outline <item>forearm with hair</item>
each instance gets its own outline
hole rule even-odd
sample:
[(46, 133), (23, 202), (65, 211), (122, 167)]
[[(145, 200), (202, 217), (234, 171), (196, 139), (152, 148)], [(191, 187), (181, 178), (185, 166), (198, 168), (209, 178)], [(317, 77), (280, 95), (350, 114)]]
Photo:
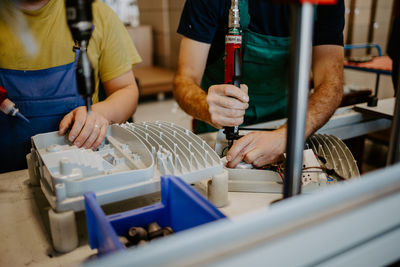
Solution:
[(305, 133), (307, 138), (326, 123), (330, 118), (340, 104), (342, 99), (343, 91), (343, 67), (341, 63), (333, 64), (332, 68), (329, 74), (325, 74), (326, 78), (320, 84), (316, 85), (314, 92), (309, 98), (308, 110), (307, 115), (306, 129)]
[(210, 114), (208, 110), (208, 105), (206, 99), (208, 94), (198, 86), (192, 78), (186, 77), (178, 73), (174, 80), (174, 97), (177, 102), (182, 109), (187, 113), (192, 116), (196, 119), (204, 121), (210, 123), (211, 121)]

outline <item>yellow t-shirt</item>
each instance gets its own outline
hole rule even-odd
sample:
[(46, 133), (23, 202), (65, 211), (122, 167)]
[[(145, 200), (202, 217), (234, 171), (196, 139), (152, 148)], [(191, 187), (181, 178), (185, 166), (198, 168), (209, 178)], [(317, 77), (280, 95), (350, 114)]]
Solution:
[[(10, 25), (10, 19), (6, 20), (0, 18), (0, 68), (19, 70), (40, 70), (67, 64), (75, 61), (75, 54), (73, 51), (74, 41), (70, 32), (66, 19), (65, 0), (50, 0), (45, 6), (38, 10), (34, 11), (23, 11), (22, 14), (35, 41), (37, 48), (37, 53), (32, 56), (26, 51), (25, 47), (15, 29), (15, 26)], [(88, 47), (88, 56), (95, 73), (95, 93), (93, 97), (93, 103), (98, 102), (98, 96), (99, 80), (106, 82), (123, 74), (131, 69), (134, 64), (139, 63), (141, 59), (128, 33), (116, 14), (107, 5), (98, 0), (93, 3), (93, 19), (94, 29)]]

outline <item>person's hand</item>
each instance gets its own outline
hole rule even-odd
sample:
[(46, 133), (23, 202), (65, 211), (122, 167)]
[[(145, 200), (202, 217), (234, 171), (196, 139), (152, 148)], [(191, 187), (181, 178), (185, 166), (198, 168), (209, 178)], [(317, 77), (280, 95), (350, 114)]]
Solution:
[(207, 96), (207, 103), (209, 107), (209, 110), (211, 122), (212, 125), (217, 128), (221, 128), (224, 126), (237, 126), (243, 123), (244, 117), (245, 112), (249, 105), (248, 103), (249, 99), (247, 92), (249, 90), (245, 84), (241, 84), (241, 88), (232, 85), (226, 84), (222, 85), (214, 85), (209, 88)]
[(59, 128), (58, 135), (64, 135), (68, 129), (72, 126), (68, 136), (69, 141), (78, 147), (83, 147), (87, 149), (96, 149), (103, 141), (106, 135), (107, 129), (109, 123), (107, 119), (92, 109), (90, 115), (89, 115), (87, 111), (86, 106), (82, 106), (75, 109), (66, 115), (59, 124)]
[(261, 167), (267, 164), (276, 162), (282, 159), (286, 144), (286, 128), (282, 128), (277, 130), (269, 132), (253, 132), (248, 134), (236, 141), (227, 154), (227, 167), (234, 168), (243, 160), (247, 163), (251, 164), (256, 167)]

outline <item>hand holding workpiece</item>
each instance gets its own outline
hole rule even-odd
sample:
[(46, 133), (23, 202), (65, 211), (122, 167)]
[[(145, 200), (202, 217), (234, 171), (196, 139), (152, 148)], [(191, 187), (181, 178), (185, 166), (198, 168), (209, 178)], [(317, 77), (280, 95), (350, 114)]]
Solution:
[(209, 107), (210, 119), (211, 119), (210, 123), (217, 128), (221, 128), (224, 126), (235, 126), (239, 125), (243, 123), (244, 117), (245, 112), (249, 105), (249, 97), (247, 93), (248, 89), (246, 84), (241, 84), (240, 89), (233, 85), (225, 84), (220, 85), (214, 85), (209, 88), (207, 96), (207, 103)]
[(242, 161), (251, 164), (256, 167), (261, 167), (267, 164), (276, 162), (282, 159), (285, 151), (286, 143), (286, 127), (269, 132), (253, 132), (248, 134), (236, 141), (227, 154), (227, 167), (234, 168)]
[(68, 135), (68, 140), (78, 147), (83, 147), (87, 149), (96, 149), (103, 141), (106, 135), (107, 129), (109, 124), (108, 120), (99, 113), (94, 110), (93, 109), (89, 115), (86, 108), (87, 107), (82, 106), (75, 109), (66, 115), (60, 123), (58, 135), (62, 135), (66, 133), (67, 129), (71, 128), (71, 129)]

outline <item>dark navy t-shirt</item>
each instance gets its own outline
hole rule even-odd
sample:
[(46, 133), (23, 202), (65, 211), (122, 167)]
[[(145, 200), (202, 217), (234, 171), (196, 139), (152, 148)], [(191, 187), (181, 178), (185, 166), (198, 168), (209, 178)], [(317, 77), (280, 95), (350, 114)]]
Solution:
[[(212, 61), (221, 55), (224, 51), (225, 36), (228, 30), (228, 15), (231, 4), (231, 0), (187, 0), (185, 4), (178, 28), (178, 33), (197, 41), (211, 44), (210, 55), (209, 53), (208, 62)], [(290, 35), (290, 6), (286, 4), (275, 4), (270, 0), (249, 0), (248, 4), (250, 19), (249, 30), (257, 33), (279, 37), (286, 37)], [(313, 46), (319, 45), (330, 44), (343, 46), (344, 10), (344, 0), (338, 0), (336, 5), (321, 5), (316, 7), (316, 16), (314, 25)]]

